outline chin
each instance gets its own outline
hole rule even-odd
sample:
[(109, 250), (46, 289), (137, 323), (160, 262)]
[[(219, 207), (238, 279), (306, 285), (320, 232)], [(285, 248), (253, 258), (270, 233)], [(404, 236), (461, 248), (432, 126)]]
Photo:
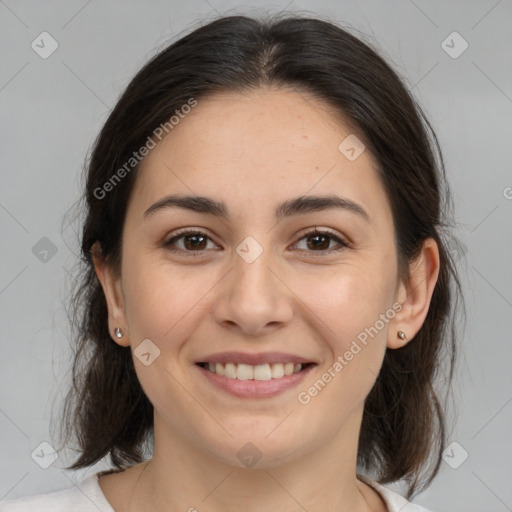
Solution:
[(232, 467), (251, 469), (262, 469), (276, 467), (287, 463), (297, 456), (297, 452), (304, 449), (304, 440), (303, 435), (297, 436), (296, 443), (290, 435), (279, 435), (275, 432), (269, 435), (275, 427), (275, 422), (271, 428), (251, 434), (251, 430), (240, 431), (240, 435), (231, 431), (233, 438), (225, 437), (225, 443), (218, 443), (218, 437), (214, 446), (210, 446), (209, 451), (213, 457)]

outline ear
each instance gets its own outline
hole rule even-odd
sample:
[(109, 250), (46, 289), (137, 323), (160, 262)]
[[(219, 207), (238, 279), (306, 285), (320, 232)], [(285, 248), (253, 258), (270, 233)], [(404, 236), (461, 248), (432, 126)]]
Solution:
[[(399, 348), (407, 344), (417, 334), (424, 322), (428, 312), (433, 292), (438, 278), (440, 266), (439, 250), (436, 242), (433, 238), (429, 238), (424, 241), (420, 254), (409, 266), (409, 279), (405, 282), (400, 282), (397, 293), (396, 300), (402, 305), (402, 309), (395, 315), (394, 321), (388, 333), (387, 347), (393, 349)], [(400, 330), (406, 335), (401, 338), (398, 334)]]
[[(121, 346), (129, 346), (129, 335), (128, 331), (122, 290), (121, 285), (121, 277), (104, 258), (99, 243), (95, 242), (91, 251), (96, 274), (101, 284), (106, 299), (108, 310), (108, 320), (109, 332), (113, 340)], [(115, 332), (116, 328), (121, 328), (123, 335), (121, 338), (116, 337)]]

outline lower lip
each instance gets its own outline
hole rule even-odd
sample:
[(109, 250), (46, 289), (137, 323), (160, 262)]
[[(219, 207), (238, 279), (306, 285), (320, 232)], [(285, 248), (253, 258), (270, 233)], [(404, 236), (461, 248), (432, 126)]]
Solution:
[(311, 364), (299, 372), (279, 378), (265, 381), (253, 380), (241, 380), (224, 377), (210, 371), (198, 365), (194, 365), (210, 383), (232, 395), (241, 398), (267, 398), (275, 396), (298, 385), (306, 376), (311, 371), (315, 365)]

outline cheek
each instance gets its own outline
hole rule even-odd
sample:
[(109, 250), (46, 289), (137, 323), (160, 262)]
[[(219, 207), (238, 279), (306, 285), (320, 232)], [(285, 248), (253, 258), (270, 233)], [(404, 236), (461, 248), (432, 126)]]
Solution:
[[(326, 339), (332, 339), (333, 348), (343, 350), (348, 342), (375, 324), (380, 318), (392, 305), (394, 284), (392, 271), (388, 275), (380, 270), (376, 264), (372, 269), (369, 265), (344, 265), (331, 272), (308, 277), (298, 276), (294, 290), (304, 301), (305, 306), (318, 318), (317, 326), (321, 326)], [(379, 322), (380, 330), (385, 330)]]
[[(389, 322), (395, 317), (395, 311), (392, 307), (394, 285), (393, 272), (383, 273), (380, 265), (367, 265), (359, 267), (352, 266), (339, 269), (320, 279), (316, 279), (314, 287), (306, 286), (306, 281), (302, 283), (299, 293), (301, 297), (307, 297), (305, 304), (315, 322), (314, 328), (325, 342), (326, 354), (324, 368), (329, 374), (324, 376), (331, 391), (322, 394), (325, 399), (331, 398), (344, 405), (344, 411), (362, 401), (370, 390), (380, 369), (385, 351)], [(322, 384), (318, 384), (317, 389), (322, 389)]]
[(155, 341), (162, 350), (162, 341), (168, 336), (175, 336), (175, 331), (180, 325), (180, 320), (186, 317), (188, 313), (198, 301), (199, 289), (190, 269), (178, 269), (155, 257), (158, 252), (153, 249), (147, 252), (142, 249), (131, 248), (128, 243), (123, 256), (123, 286), (125, 309), (130, 335), (135, 345), (143, 339), (148, 338)]
[(126, 310), (130, 333), (137, 338), (148, 338), (162, 342), (166, 339), (180, 339), (180, 334), (191, 318), (201, 310), (201, 296), (204, 295), (203, 286), (209, 284), (199, 282), (191, 276), (185, 277), (175, 272), (165, 272), (157, 267), (153, 267), (149, 270), (142, 272), (133, 272), (126, 290)]
[[(187, 370), (179, 363), (185, 354), (182, 350), (194, 329), (198, 324), (198, 319), (204, 317), (205, 300), (200, 300), (213, 285), (215, 281), (211, 275), (197, 276), (189, 269), (180, 270), (153, 260), (141, 258), (130, 260), (126, 258), (126, 264), (130, 271), (124, 280), (125, 306), (136, 372), (141, 386), (157, 410), (166, 412), (168, 422), (178, 427), (185, 408), (194, 406), (180, 383), (186, 382), (183, 372)], [(149, 365), (141, 364), (137, 359), (138, 345), (148, 338), (154, 345), (150, 345), (151, 361)], [(181, 396), (185, 403), (180, 400), (169, 400), (169, 396)]]

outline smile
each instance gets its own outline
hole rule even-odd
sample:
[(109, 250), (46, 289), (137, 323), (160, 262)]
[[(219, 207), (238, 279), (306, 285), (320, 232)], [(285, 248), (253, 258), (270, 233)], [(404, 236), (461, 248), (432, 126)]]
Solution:
[(266, 381), (274, 379), (279, 379), (302, 371), (308, 364), (303, 364), (290, 362), (286, 363), (267, 363), (256, 365), (229, 363), (216, 363), (210, 362), (208, 363), (199, 363), (200, 366), (206, 369), (210, 372), (230, 379), (247, 380)]
[(298, 386), (317, 365), (316, 363), (304, 363), (290, 362), (264, 363), (253, 365), (242, 363), (227, 363), (199, 362), (193, 365), (205, 379), (200, 382), (206, 382), (210, 390), (217, 390), (238, 398), (249, 399), (263, 399), (273, 397)]

